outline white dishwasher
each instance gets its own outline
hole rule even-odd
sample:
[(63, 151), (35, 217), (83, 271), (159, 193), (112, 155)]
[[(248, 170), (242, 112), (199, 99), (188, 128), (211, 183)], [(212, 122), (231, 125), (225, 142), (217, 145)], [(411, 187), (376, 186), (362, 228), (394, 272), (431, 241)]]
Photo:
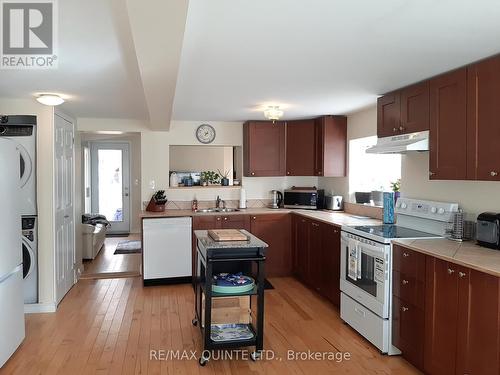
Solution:
[(151, 218), (143, 219), (143, 277), (146, 285), (148, 280), (154, 280), (159, 282), (163, 279), (165, 282), (172, 281), (188, 281), (192, 274), (191, 264), (192, 260), (192, 226), (191, 217), (174, 217), (172, 218)]

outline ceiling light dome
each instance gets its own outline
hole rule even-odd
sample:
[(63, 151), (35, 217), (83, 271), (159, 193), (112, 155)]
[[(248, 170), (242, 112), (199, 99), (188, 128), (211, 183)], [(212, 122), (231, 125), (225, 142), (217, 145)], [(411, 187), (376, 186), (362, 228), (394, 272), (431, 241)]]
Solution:
[(63, 103), (64, 103), (64, 99), (59, 96), (60, 95), (52, 94), (43, 94), (39, 96), (35, 99), (40, 103), (49, 106), (57, 106)]
[(273, 123), (278, 120), (282, 117), (284, 113), (283, 111), (279, 109), (279, 106), (268, 106), (268, 108), (264, 110), (264, 116), (268, 119), (273, 121)]

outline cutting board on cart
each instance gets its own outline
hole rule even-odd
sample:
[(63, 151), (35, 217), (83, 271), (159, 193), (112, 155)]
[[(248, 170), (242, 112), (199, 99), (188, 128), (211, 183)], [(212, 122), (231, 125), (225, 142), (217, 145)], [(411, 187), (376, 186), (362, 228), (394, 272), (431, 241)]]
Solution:
[(224, 241), (247, 241), (248, 239), (247, 235), (243, 234), (239, 230), (235, 229), (215, 229), (211, 230), (208, 230), (208, 235), (214, 240), (219, 242)]

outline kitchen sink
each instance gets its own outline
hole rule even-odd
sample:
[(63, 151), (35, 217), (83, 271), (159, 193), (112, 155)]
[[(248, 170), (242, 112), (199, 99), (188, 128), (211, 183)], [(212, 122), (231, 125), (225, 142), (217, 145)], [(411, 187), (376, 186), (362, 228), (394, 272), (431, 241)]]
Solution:
[(203, 213), (214, 213), (221, 212), (225, 213), (230, 212), (236, 212), (241, 210), (234, 208), (208, 208), (206, 209), (200, 209), (196, 210), (196, 212)]

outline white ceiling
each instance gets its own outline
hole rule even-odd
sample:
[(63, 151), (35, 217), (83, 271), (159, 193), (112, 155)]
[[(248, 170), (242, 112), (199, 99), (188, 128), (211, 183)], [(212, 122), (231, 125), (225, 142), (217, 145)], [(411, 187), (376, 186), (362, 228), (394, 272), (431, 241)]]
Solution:
[(375, 103), (377, 95), (465, 64), (500, 51), (500, 2), (496, 0), (382, 0), (294, 0), (220, 0), (216, 1), (190, 0), (189, 8), (174, 106), (174, 119), (179, 120), (240, 120), (262, 118), (262, 112), (257, 110), (261, 104), (274, 103), (285, 105), (285, 117), (292, 118), (329, 114), (342, 114)]
[(261, 107), (266, 104), (280, 104), (285, 110), (286, 119), (328, 114), (344, 114), (374, 103), (377, 95), (496, 53), (500, 52), (500, 2), (496, 0), (385, 0), (381, 1), (367, 0), (190, 0), (186, 18), (186, 0), (66, 0), (59, 1), (60, 25), (59, 69), (22, 71), (0, 70), (0, 97), (31, 97), (38, 92), (58, 92), (69, 97), (63, 108), (77, 117), (118, 118), (150, 120), (152, 129), (168, 129), (171, 116), (174, 120), (196, 120), (233, 121), (262, 118)]

